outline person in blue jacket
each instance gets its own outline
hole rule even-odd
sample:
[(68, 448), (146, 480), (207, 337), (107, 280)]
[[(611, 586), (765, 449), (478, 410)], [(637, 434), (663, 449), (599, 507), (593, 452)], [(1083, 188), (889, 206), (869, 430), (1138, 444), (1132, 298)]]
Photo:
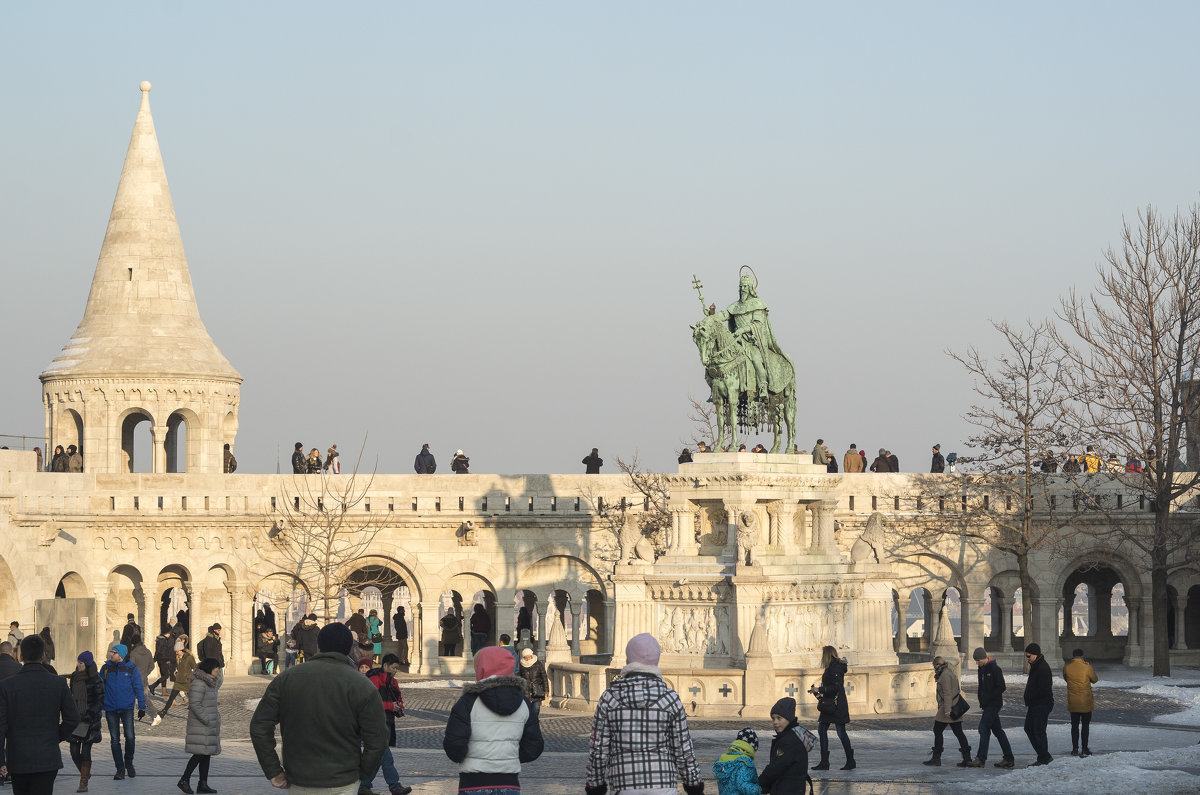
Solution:
[(720, 756), (713, 766), (713, 771), (717, 779), (719, 795), (760, 795), (762, 790), (758, 783), (758, 777), (754, 761), (754, 757), (759, 745), (757, 734), (752, 728), (747, 727), (740, 730), (726, 753)]
[[(137, 776), (133, 764), (135, 744), (133, 711), (136, 703), (139, 720), (145, 716), (146, 703), (141, 673), (132, 661), (125, 660), (129, 649), (123, 644), (114, 644), (109, 650), (109, 657), (100, 674), (104, 682), (104, 708), (116, 772), (113, 780), (124, 780), (127, 774), (130, 778)], [(120, 735), (123, 729), (125, 745), (123, 754)]]

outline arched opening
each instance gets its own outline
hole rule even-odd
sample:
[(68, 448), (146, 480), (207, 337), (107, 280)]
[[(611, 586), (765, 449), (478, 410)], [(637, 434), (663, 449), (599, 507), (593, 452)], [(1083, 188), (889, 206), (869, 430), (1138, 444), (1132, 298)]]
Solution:
[(1011, 613), (1012, 641), (1012, 648), (1022, 650), (1027, 645), (1025, 642), (1023, 602), (1024, 598), (1023, 588), (1017, 587), (1014, 592)]
[(144, 630), (146, 622), (143, 606), (144, 595), (142, 587), (143, 579), (139, 571), (131, 566), (122, 565), (115, 568), (107, 577), (109, 589), (106, 615), (97, 619), (102, 623), (97, 629), (98, 644), (105, 647), (109, 644), (119, 642), (122, 629), (127, 622), (127, 615), (133, 614), (135, 620)]
[(537, 609), (537, 596), (532, 590), (522, 589), (516, 592), (514, 600), (514, 615), (513, 619), (514, 633), (514, 644), (519, 650), (527, 647), (536, 649), (536, 641), (540, 627), (540, 622)]
[(120, 471), (128, 473), (142, 473), (153, 472), (153, 446), (151, 430), (153, 420), (150, 414), (136, 408), (126, 415), (121, 422), (122, 454)]
[(906, 628), (905, 633), (907, 640), (908, 651), (915, 653), (925, 653), (929, 651), (935, 619), (932, 604), (932, 598), (930, 592), (924, 588), (916, 588), (909, 593), (909, 606), (906, 617)]
[(226, 413), (222, 421), (222, 432), (221, 436), (222, 442), (222, 446), (228, 444), (233, 448), (238, 430), (238, 424), (235, 412), (231, 411)]
[(180, 566), (172, 565), (163, 569), (158, 575), (159, 601), (158, 613), (145, 629), (152, 637), (170, 628), (179, 627), (178, 631), (189, 635), (189, 645), (194, 640), (191, 636), (189, 602), (186, 586), (190, 578), (187, 570)]
[(611, 654), (612, 650), (608, 648), (607, 635), (607, 619), (603, 593), (595, 589), (589, 589), (585, 595), (582, 608), (581, 625), (581, 632), (579, 653), (581, 657), (590, 655)]
[(439, 657), (464, 657), (463, 596), (457, 591), (449, 590), (442, 593), (439, 599), (438, 625), (440, 630)]
[(1129, 614), (1125, 599), (1125, 588), (1123, 583), (1119, 582), (1112, 587), (1110, 601), (1110, 625), (1114, 637), (1129, 637)]
[[(53, 446), (62, 446), (69, 455), (68, 448), (73, 445), (83, 454), (84, 425), (81, 415), (73, 409), (64, 407), (60, 410), (59, 421), (54, 431), (55, 437), (50, 441)], [(85, 471), (87, 468), (87, 459), (84, 463)]]
[(69, 572), (61, 578), (56, 588), (55, 598), (87, 598), (92, 596), (88, 589), (82, 576), (76, 572)]
[(1192, 649), (1200, 648), (1200, 585), (1196, 585), (1189, 588), (1187, 595), (1186, 606), (1184, 610), (1184, 637), (1187, 648)]
[(965, 624), (963, 617), (963, 606), (961, 594), (958, 588), (951, 586), (944, 591), (944, 603), (949, 619), (956, 644), (961, 652), (965, 651), (962, 646), (963, 628)]
[[(1122, 660), (1125, 656), (1130, 626), (1129, 613), (1125, 601), (1125, 586), (1119, 573), (1107, 564), (1087, 563), (1078, 567), (1067, 576), (1063, 585), (1063, 619), (1060, 624), (1060, 638), (1062, 646), (1068, 651), (1075, 647), (1081, 648), (1087, 657), (1096, 660)], [(1071, 617), (1070, 621), (1065, 620), (1068, 613)]]
[(164, 442), (165, 464), (165, 471), (170, 473), (187, 472), (189, 468), (188, 420), (186, 416), (179, 412), (174, 412), (167, 419), (167, 431)]

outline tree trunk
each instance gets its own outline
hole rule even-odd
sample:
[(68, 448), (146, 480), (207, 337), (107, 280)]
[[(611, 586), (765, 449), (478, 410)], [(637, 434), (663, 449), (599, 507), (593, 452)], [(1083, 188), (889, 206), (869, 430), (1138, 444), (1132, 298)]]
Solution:
[(1020, 552), (1015, 554), (1017, 561), (1022, 594), (1023, 637), (1025, 646), (1029, 644), (1035, 628), (1035, 623), (1033, 605), (1033, 595), (1034, 581), (1030, 571), (1028, 552)]
[(1170, 655), (1168, 641), (1168, 610), (1169, 604), (1167, 586), (1168, 571), (1166, 561), (1167, 553), (1164, 545), (1156, 545), (1152, 550), (1151, 604), (1153, 635), (1153, 677), (1163, 676), (1167, 677), (1171, 676)]

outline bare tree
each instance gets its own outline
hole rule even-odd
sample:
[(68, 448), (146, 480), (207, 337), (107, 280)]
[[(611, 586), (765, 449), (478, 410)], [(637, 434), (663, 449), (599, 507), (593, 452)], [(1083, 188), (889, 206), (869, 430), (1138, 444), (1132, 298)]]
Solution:
[(1060, 340), (1072, 363), (1068, 371), (1073, 392), (1082, 397), (1074, 423), (1077, 428), (1095, 429), (1095, 443), (1108, 453), (1144, 461), (1142, 469), (1113, 476), (1151, 500), (1154, 524), (1111, 522), (1109, 531), (1142, 552), (1151, 566), (1153, 626), (1153, 675), (1170, 676), (1169, 648), (1167, 643), (1168, 573), (1186, 562), (1196, 533), (1194, 520), (1173, 513), (1173, 503), (1200, 484), (1200, 473), (1182, 471), (1178, 452), (1184, 446), (1188, 382), (1200, 368), (1200, 206), (1166, 219), (1151, 206), (1140, 212), (1136, 224), (1124, 221), (1120, 248), (1108, 247), (1098, 268), (1099, 283), (1093, 292), (1082, 296), (1073, 291), (1061, 302), (1060, 315), (1073, 334)]
[(628, 491), (619, 497), (606, 500), (592, 489), (580, 491), (581, 496), (612, 537), (596, 550), (600, 558), (614, 563), (631, 556), (632, 548), (642, 537), (650, 542), (655, 559), (665, 553), (668, 534), (671, 524), (671, 517), (667, 507), (670, 493), (661, 474), (649, 472), (643, 469), (636, 454), (629, 462), (616, 457), (617, 465), (626, 477)]
[[(697, 447), (701, 441), (709, 445), (711, 450), (716, 443), (717, 435), (717, 419), (713, 402), (697, 400), (694, 396), (689, 396), (690, 409), (687, 416), (688, 420), (692, 423), (690, 442), (691, 447)], [(685, 445), (689, 443), (685, 441)]]
[(253, 538), (253, 547), (260, 557), (282, 568), (308, 588), (311, 600), (320, 604), (320, 619), (328, 622), (337, 612), (333, 607), (345, 593), (359, 593), (370, 585), (385, 590), (401, 584), (402, 579), (389, 569), (368, 563), (378, 535), (383, 528), (382, 513), (368, 509), (369, 492), (375, 472), (365, 477), (359, 474), (362, 455), (361, 448), (354, 469), (349, 475), (314, 474), (293, 476), (292, 489), (282, 491), (276, 504), (280, 506), (279, 515), (271, 526)]
[(1033, 594), (1036, 588), (1030, 569), (1030, 555), (1036, 551), (1055, 551), (1063, 540), (1062, 530), (1076, 517), (1061, 509), (1074, 491), (1073, 483), (1055, 474), (1059, 452), (1073, 444), (1062, 421), (1067, 409), (1064, 374), (1067, 361), (1047, 321), (1017, 329), (1005, 322), (991, 323), (1004, 342), (1000, 353), (990, 360), (974, 346), (962, 353), (946, 352), (973, 377), (973, 389), (982, 401), (973, 404), (963, 417), (977, 430), (967, 441), (974, 455), (959, 459), (964, 477), (951, 479), (935, 475), (916, 479), (919, 522), (898, 524), (895, 531), (908, 542), (922, 546), (936, 545), (946, 534), (976, 540), (1013, 556), (1020, 577), (1024, 627), (1035, 627)]

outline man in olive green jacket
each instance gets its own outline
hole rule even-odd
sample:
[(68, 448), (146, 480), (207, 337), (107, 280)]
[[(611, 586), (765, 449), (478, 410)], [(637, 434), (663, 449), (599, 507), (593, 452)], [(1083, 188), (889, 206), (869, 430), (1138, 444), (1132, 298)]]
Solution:
[[(339, 622), (325, 626), (318, 635), (318, 653), (301, 666), (291, 667), (270, 682), (251, 720), (250, 735), (261, 769), (274, 786), (301, 793), (307, 788), (343, 788), (350, 793), (357, 792), (360, 781), (368, 780), (377, 769), (389, 739), (382, 703), (375, 687), (355, 669), (348, 656), (353, 642), (349, 628)], [(283, 763), (275, 751), (275, 724), (279, 725), (283, 748)]]

